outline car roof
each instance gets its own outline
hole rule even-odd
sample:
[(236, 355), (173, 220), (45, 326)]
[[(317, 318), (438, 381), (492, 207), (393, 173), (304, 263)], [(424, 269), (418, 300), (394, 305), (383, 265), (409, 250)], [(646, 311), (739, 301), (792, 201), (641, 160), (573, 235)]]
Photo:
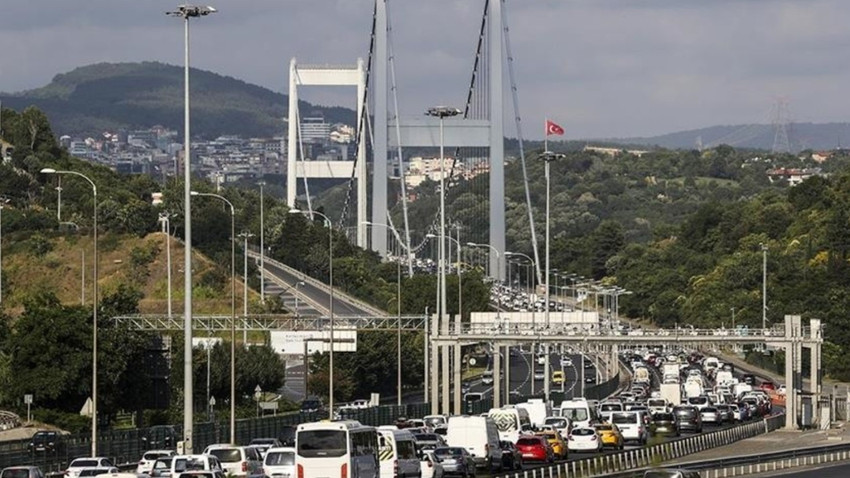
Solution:
[(266, 454), (283, 452), (293, 452), (293, 453), (297, 450), (293, 447), (272, 447), (272, 448), (267, 449)]

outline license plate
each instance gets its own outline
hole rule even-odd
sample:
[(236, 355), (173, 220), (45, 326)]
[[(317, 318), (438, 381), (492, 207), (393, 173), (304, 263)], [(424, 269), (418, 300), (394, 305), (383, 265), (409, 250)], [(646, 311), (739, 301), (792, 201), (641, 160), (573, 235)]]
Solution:
[(532, 453), (523, 453), (522, 456), (525, 457), (532, 457), (535, 455)]

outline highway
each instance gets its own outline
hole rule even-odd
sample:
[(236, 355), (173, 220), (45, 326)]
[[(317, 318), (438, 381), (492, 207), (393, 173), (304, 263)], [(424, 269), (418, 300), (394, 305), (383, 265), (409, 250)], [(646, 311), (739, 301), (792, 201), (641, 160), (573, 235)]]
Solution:
[[(510, 362), (510, 388), (512, 395), (527, 396), (542, 394), (544, 383), (542, 379), (535, 380), (532, 391), (532, 377), (535, 369), (542, 370), (544, 366), (537, 363), (537, 356), (529, 350), (518, 347), (512, 347)], [(561, 353), (552, 352), (549, 356), (550, 362), (550, 374), (556, 371), (563, 371), (566, 378), (563, 386), (549, 382), (552, 391), (562, 391), (566, 393), (566, 397), (570, 398), (582, 395), (581, 373), (577, 367), (581, 366), (581, 355), (575, 354), (567, 354), (573, 365), (561, 366)], [(488, 395), (492, 393), (492, 384), (483, 384), (479, 378), (471, 384), (470, 392), (476, 392)], [(596, 376), (596, 367), (584, 369), (585, 377)], [(585, 386), (592, 386), (596, 383), (586, 383)], [(504, 366), (504, 353), (501, 360)]]
[[(316, 286), (308, 281), (304, 281), (304, 285), (299, 285), (297, 292), (299, 295), (319, 305), (323, 310), (317, 311), (324, 315), (329, 315), (330, 305), (330, 296), (325, 289)], [(334, 292), (333, 309), (335, 315), (342, 315), (351, 316), (358, 315), (367, 316), (374, 315), (370, 312), (360, 308), (348, 301), (341, 295)], [(275, 265), (269, 261), (265, 261), (266, 272), (273, 275), (286, 284), (295, 294), (295, 285), (302, 279), (286, 270)]]
[(806, 467), (805, 469), (778, 471), (769, 472), (750, 476), (754, 477), (769, 477), (780, 476), (788, 478), (843, 478), (850, 477), (850, 464), (846, 463), (813, 467)]

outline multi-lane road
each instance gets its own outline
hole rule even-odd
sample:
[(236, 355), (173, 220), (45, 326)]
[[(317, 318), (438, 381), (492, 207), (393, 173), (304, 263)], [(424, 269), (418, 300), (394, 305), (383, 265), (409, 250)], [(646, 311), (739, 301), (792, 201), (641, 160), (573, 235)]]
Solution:
[[(514, 396), (529, 396), (542, 393), (544, 386), (543, 378), (534, 379), (535, 371), (539, 372), (543, 370), (545, 366), (538, 362), (539, 355), (518, 346), (511, 348), (509, 367), (510, 371), (510, 385), (509, 389)], [(550, 391), (564, 391), (565, 397), (582, 396), (583, 389), (596, 383), (582, 383), (582, 374), (586, 377), (596, 377), (596, 366), (582, 369), (578, 367), (583, 367), (581, 355), (568, 353), (563, 354), (551, 352), (549, 356), (550, 366), (550, 375), (556, 371), (564, 371), (565, 379), (564, 384), (557, 384), (550, 382)], [(469, 391), (487, 394), (492, 394), (493, 384), (484, 384), (480, 378), (473, 381)], [(563, 365), (561, 361), (562, 357), (569, 357), (571, 363)], [(504, 387), (504, 372), (502, 378), (502, 387)], [(504, 354), (502, 354), (502, 363), (505, 363)]]

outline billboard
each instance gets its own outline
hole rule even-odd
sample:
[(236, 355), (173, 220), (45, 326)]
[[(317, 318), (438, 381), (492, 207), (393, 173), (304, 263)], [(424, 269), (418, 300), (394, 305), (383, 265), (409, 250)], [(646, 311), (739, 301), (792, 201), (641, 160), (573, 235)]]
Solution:
[[(308, 354), (319, 352), (328, 352), (330, 348), (330, 330), (321, 331), (270, 331), (270, 339), (272, 348), (279, 354), (304, 354), (305, 342)], [(334, 331), (334, 352), (355, 352), (357, 348), (357, 329), (337, 327)]]

